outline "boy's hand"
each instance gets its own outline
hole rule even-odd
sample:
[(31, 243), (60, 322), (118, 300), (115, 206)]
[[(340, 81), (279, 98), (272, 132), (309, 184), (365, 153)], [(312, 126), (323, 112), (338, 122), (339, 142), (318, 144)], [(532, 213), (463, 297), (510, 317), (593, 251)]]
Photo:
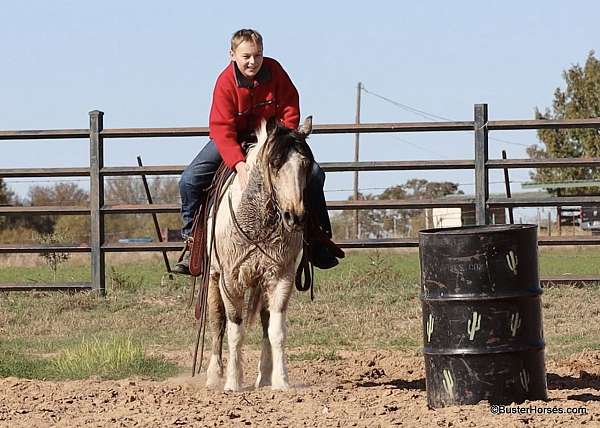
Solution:
[(240, 161), (242, 162), (237, 163), (235, 167), (238, 177), (239, 184), (242, 191), (246, 188), (248, 181), (248, 169), (247, 165), (244, 161)]

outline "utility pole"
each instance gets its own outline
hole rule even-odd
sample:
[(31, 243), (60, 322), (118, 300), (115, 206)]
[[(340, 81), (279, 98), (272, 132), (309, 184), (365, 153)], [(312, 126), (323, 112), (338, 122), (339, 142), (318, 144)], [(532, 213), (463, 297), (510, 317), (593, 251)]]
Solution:
[[(357, 88), (356, 101), (356, 106), (355, 123), (360, 124), (361, 93), (362, 89), (362, 82), (358, 82)], [(359, 161), (360, 133), (359, 132), (355, 132), (355, 140), (354, 163)], [(355, 170), (354, 175), (354, 184), (353, 188), (354, 194), (354, 200), (358, 201), (359, 172)], [(354, 234), (356, 239), (360, 238), (359, 237), (359, 221), (358, 210), (354, 210)]]

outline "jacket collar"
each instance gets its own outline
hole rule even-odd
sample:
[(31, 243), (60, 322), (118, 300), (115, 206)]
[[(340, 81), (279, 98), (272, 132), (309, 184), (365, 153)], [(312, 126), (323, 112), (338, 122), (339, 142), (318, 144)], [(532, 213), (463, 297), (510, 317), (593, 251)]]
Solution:
[(233, 68), (236, 81), (238, 87), (241, 87), (251, 89), (270, 80), (271, 76), (271, 73), (267, 65), (263, 61), (261, 68), (255, 77), (254, 81), (251, 80), (244, 76), (239, 69), (234, 61), (232, 61), (231, 64)]

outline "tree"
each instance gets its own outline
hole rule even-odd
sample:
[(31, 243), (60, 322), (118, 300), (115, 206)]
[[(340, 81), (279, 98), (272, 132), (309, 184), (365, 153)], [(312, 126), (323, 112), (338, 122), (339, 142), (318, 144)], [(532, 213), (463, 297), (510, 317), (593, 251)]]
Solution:
[[(180, 201), (179, 184), (178, 178), (172, 177), (161, 177), (159, 176), (150, 182), (150, 189), (153, 200), (156, 203), (170, 203), (175, 204)], [(170, 214), (158, 214), (158, 218), (161, 228), (166, 229), (179, 229), (181, 226), (181, 219), (180, 214), (168, 213)]]
[(450, 182), (432, 182), (422, 179), (410, 179), (404, 186), (408, 194), (417, 199), (436, 199), (451, 194), (462, 194), (463, 192), (458, 190), (458, 184)]
[[(421, 216), (423, 210), (417, 209), (376, 209), (372, 210), (359, 210), (359, 221), (362, 237), (383, 238), (407, 234), (414, 227), (413, 223), (416, 218)], [(458, 184), (449, 182), (432, 182), (422, 179), (411, 179), (404, 184), (388, 187), (379, 195), (364, 194), (359, 193), (359, 200), (391, 200), (414, 199), (435, 199), (452, 194), (462, 194), (463, 192), (458, 190)], [(353, 211), (344, 211), (332, 218), (332, 225), (334, 236), (340, 238), (350, 238), (350, 230), (353, 230), (354, 215)]]
[(14, 193), (8, 189), (8, 187), (5, 182), (1, 177), (0, 179), (0, 206), (3, 205), (9, 205), (14, 197)]
[[(28, 193), (28, 201), (33, 206), (87, 206), (89, 202), (89, 197), (88, 192), (82, 189), (75, 183), (65, 183), (61, 182), (50, 186), (33, 186)], [(55, 225), (58, 220), (58, 216), (32, 216), (28, 221), (31, 228), (42, 234), (49, 234), (53, 232)], [(79, 218), (71, 219), (76, 222), (82, 220)]]
[[(44, 259), (44, 260), (53, 273), (53, 282), (56, 282), (57, 271), (59, 266), (69, 260), (71, 255), (67, 252), (63, 252), (56, 250), (42, 253), (39, 256)], [(65, 236), (52, 232), (54, 233), (40, 234), (38, 238), (39, 243), (49, 246), (55, 246), (63, 243), (67, 240)]]
[[(354, 211), (350, 210), (345, 210), (331, 218), (332, 232), (334, 237), (349, 238), (354, 228)], [(374, 213), (375, 210), (358, 210), (358, 220), (360, 227), (360, 232), (361, 236), (377, 235), (382, 229), (381, 225), (379, 224), (380, 220)], [(364, 194), (359, 192), (357, 200), (376, 200), (377, 196), (370, 194)], [(354, 196), (348, 198), (348, 200), (353, 200)]]
[[(546, 108), (543, 114), (536, 108), (535, 114), (537, 119), (580, 119), (600, 116), (600, 62), (591, 50), (583, 67), (576, 64), (562, 74), (567, 86), (564, 91), (559, 88), (555, 89), (552, 109)], [(537, 135), (544, 147), (536, 145), (530, 146), (527, 151), (529, 156), (536, 159), (574, 157), (600, 157), (600, 131), (596, 129), (576, 129), (556, 129), (538, 130)], [(538, 169), (530, 176), (537, 182), (543, 183), (564, 181), (600, 179), (600, 170), (595, 167), (585, 167), (583, 168), (550, 168)], [(562, 189), (562, 195), (583, 195), (598, 192), (597, 188), (586, 188)]]
[[(118, 214), (106, 217), (106, 236), (109, 241), (114, 241), (122, 238), (146, 236), (155, 236), (154, 225), (150, 214)], [(123, 177), (107, 181), (105, 199), (107, 204), (143, 204), (148, 203), (142, 180), (138, 177)], [(169, 203), (177, 203), (179, 199), (179, 190), (177, 177), (156, 177), (148, 181), (149, 189), (154, 203), (158, 204)], [(159, 214), (158, 218), (161, 228), (178, 228), (182, 225), (178, 214)]]
[[(11, 205), (14, 201), (15, 196), (13, 192), (9, 190), (4, 180), (0, 177), (0, 206), (7, 205)], [(9, 223), (7, 216), (2, 216), (0, 219), (0, 230), (6, 228)]]

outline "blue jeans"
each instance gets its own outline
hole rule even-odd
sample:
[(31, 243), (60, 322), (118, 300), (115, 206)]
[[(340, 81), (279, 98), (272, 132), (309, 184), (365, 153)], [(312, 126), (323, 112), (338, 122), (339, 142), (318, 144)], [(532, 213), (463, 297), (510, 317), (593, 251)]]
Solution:
[[(222, 161), (221, 157), (213, 141), (211, 139), (190, 164), (186, 167), (181, 176), (179, 184), (181, 198), (182, 236), (185, 239), (190, 236), (195, 214), (199, 207), (204, 202), (206, 195), (206, 190), (212, 182), (213, 177)], [(315, 162), (312, 169), (308, 184), (308, 193), (311, 207), (317, 210), (318, 217), (321, 228), (331, 238), (331, 227), (323, 190), (325, 179), (325, 174), (319, 165)]]

